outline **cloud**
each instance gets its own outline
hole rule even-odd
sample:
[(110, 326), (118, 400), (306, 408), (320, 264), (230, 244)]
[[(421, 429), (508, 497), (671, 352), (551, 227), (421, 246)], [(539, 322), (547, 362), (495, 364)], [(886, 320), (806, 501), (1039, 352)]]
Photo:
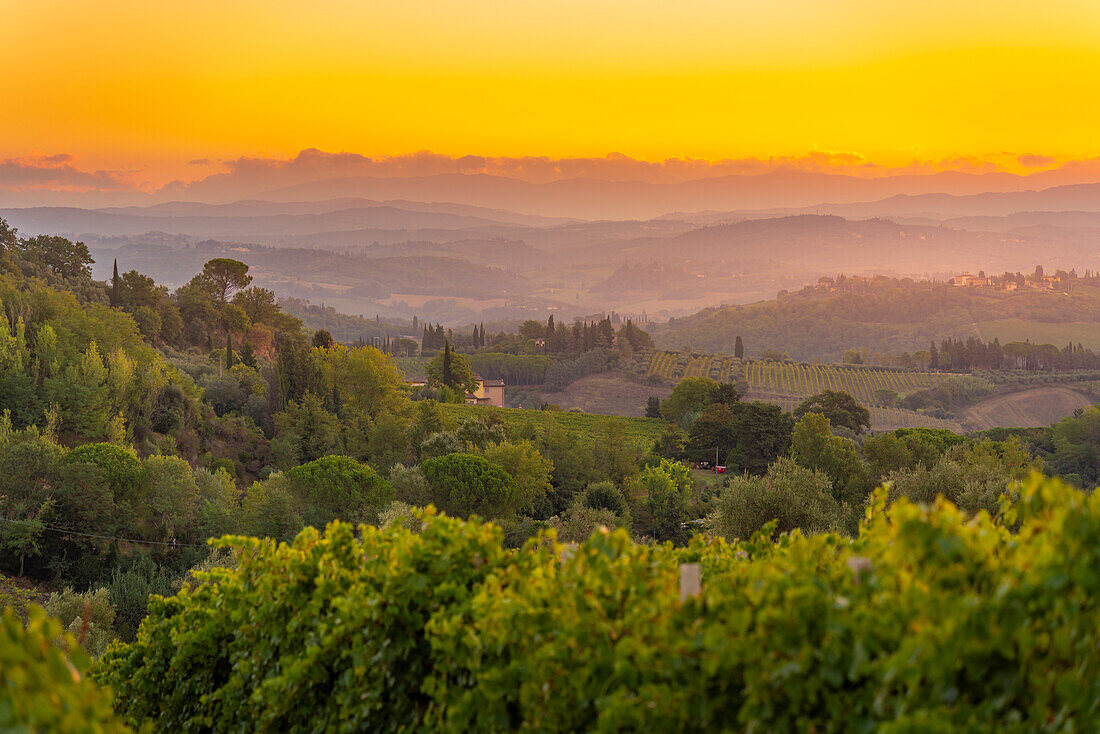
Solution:
[(188, 161), (189, 165), (202, 166), (207, 166), (212, 164), (214, 162), (208, 158), (199, 158)]
[(47, 190), (52, 191), (116, 191), (131, 190), (135, 187), (125, 172), (104, 170), (94, 171), (84, 171), (70, 164), (75, 159), (71, 154), (64, 153), (44, 156), (27, 156), (16, 158), (0, 159), (0, 190), (13, 191)]
[(714, 160), (688, 157), (646, 161), (617, 152), (601, 157), (552, 158), (547, 156), (449, 156), (427, 151), (403, 155), (374, 157), (348, 152), (332, 153), (309, 147), (289, 159), (243, 157), (224, 162), (225, 171), (191, 182), (175, 181), (164, 188), (163, 193), (218, 197), (246, 195), (318, 180), (364, 177), (422, 177), (461, 174), (480, 174), (513, 178), (533, 183), (546, 183), (566, 179), (585, 178), (609, 181), (635, 181), (649, 183), (674, 183), (706, 178), (753, 175), (781, 171), (847, 175), (863, 178), (875, 178), (905, 174), (928, 174), (950, 171), (981, 173), (1003, 170), (996, 163), (977, 157), (964, 156), (936, 161), (916, 161), (900, 168), (877, 164), (858, 152), (817, 150), (798, 156), (747, 157)]
[(1023, 166), (1030, 168), (1035, 167), (1048, 167), (1055, 163), (1055, 159), (1049, 156), (1037, 154), (1022, 154), (1017, 157), (1017, 161)]

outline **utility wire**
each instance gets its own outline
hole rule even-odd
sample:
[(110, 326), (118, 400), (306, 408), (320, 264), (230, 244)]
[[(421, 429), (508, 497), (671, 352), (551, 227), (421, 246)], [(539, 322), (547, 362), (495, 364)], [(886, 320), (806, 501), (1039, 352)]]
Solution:
[[(63, 534), (87, 537), (122, 542), (173, 547), (205, 547), (205, 544), (185, 543), (173, 541), (158, 541), (124, 538), (88, 533), (80, 532), (43, 524), (41, 528)], [(0, 521), (27, 526), (34, 526), (32, 522), (13, 520), (0, 517)]]

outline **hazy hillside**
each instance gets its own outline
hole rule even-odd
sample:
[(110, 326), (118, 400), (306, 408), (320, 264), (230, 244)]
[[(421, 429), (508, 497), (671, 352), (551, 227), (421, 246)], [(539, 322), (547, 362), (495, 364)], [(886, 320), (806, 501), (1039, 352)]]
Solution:
[(753, 273), (774, 278), (795, 273), (810, 282), (822, 273), (888, 273), (916, 276), (984, 268), (1030, 270), (1040, 260), (1056, 267), (1081, 269), (1099, 264), (1093, 243), (1070, 237), (1033, 236), (1017, 233), (969, 231), (936, 225), (899, 224), (885, 219), (854, 221), (835, 216), (799, 215), (795, 216), (751, 220), (701, 227), (670, 238), (647, 237), (608, 243), (595, 256), (614, 263), (660, 260), (670, 263), (685, 262), (694, 273), (711, 278), (728, 274)]
[(902, 174), (875, 178), (780, 168), (765, 172), (708, 177), (676, 182), (658, 182), (575, 177), (539, 183), (497, 175), (448, 173), (422, 176), (353, 176), (317, 179), (279, 187), (258, 188), (254, 181), (232, 183), (224, 179), (195, 182), (171, 193), (178, 198), (213, 201), (225, 196), (260, 198), (278, 201), (320, 200), (347, 197), (362, 197), (375, 200), (406, 199), (425, 201), (448, 201), (535, 214), (595, 219), (610, 218), (651, 218), (670, 211), (725, 210), (772, 207), (809, 207), (826, 202), (873, 202), (893, 196), (917, 196), (928, 194), (972, 195), (981, 192), (1011, 192), (1052, 187), (1065, 182), (1065, 177), (1055, 172), (1022, 176), (1005, 173), (975, 174), (949, 171), (933, 174)]
[[(91, 210), (49, 207), (0, 211), (22, 234), (65, 233), (89, 244), (101, 278), (117, 257), (123, 270), (137, 269), (173, 286), (186, 281), (207, 256), (220, 254), (247, 259), (263, 283), (280, 285), (292, 295), (337, 304), (347, 312), (410, 318), (414, 313), (456, 325), (472, 320), (570, 318), (610, 311), (660, 320), (688, 315), (718, 304), (747, 303), (814, 282), (823, 274), (887, 274), (898, 277), (945, 278), (958, 272), (1001, 269), (1030, 271), (1038, 261), (1052, 268), (1100, 269), (1098, 212), (1083, 210), (979, 215), (941, 220), (931, 217), (853, 219), (831, 214), (738, 217), (718, 210), (648, 219), (561, 219), (528, 214), (524, 199), (564, 191), (585, 201), (593, 216), (617, 209), (607, 202), (696, 190), (704, 203), (708, 191), (741, 191), (746, 176), (662, 184), (571, 179), (537, 184), (496, 176), (450, 176), (311, 182), (231, 203), (167, 202), (150, 206)], [(1077, 205), (1093, 191), (1087, 186), (1067, 186), (1036, 192), (989, 193), (974, 197), (931, 195), (936, 201), (969, 200), (978, 211), (996, 212), (1003, 203)], [(830, 186), (847, 178), (786, 171), (754, 177), (766, 189), (777, 181), (793, 182), (823, 197), (842, 190)], [(928, 177), (946, 186), (959, 177)], [(872, 206), (889, 209), (901, 199), (895, 198)], [(271, 252), (271, 247), (288, 248), (284, 256)], [(428, 297), (448, 299), (425, 306)]]
[(798, 214), (828, 214), (851, 218), (894, 217), (923, 217), (939, 221), (952, 218), (980, 216), (1006, 216), (1022, 212), (1060, 213), (1065, 212), (1100, 212), (1100, 183), (1084, 183), (1018, 191), (999, 191), (991, 189), (981, 193), (952, 193), (946, 190), (922, 193), (900, 193), (880, 199), (854, 202), (840, 202), (839, 198), (830, 198), (831, 192), (823, 192), (822, 198), (810, 205), (754, 209), (744, 208), (725, 210), (684, 210), (666, 214), (663, 218), (688, 221), (700, 224), (710, 224), (749, 218), (755, 219)]
[(737, 336), (742, 336), (748, 356), (764, 349), (787, 351), (795, 359), (839, 359), (848, 348), (863, 348), (887, 354), (927, 349), (930, 342), (949, 337), (983, 336), (992, 340), (997, 325), (1011, 323), (1016, 328), (1015, 339), (1046, 343), (1052, 325), (1073, 327), (1072, 335), (1063, 331), (1058, 336), (1091, 343), (1100, 332), (1100, 290), (1089, 287), (1078, 288), (1067, 294), (1029, 289), (1016, 292), (951, 287), (941, 283), (902, 281), (880, 278), (867, 282), (849, 280), (839, 291), (830, 286), (809, 287), (773, 300), (705, 309), (694, 315), (651, 327), (657, 344), (671, 348), (683, 347), (732, 354)]

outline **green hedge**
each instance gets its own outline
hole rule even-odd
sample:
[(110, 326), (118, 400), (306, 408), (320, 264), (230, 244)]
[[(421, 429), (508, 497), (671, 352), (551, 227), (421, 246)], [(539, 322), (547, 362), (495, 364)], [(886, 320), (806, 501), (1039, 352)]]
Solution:
[[(241, 549), (240, 568), (211, 572), (205, 585), (153, 604), (134, 644), (108, 652), (98, 675), (118, 690), (121, 712), (136, 719), (155, 718), (159, 729), (319, 731), (685, 730), (690, 731), (1096, 731), (1100, 725), (1100, 574), (1100, 499), (1037, 476), (1023, 485), (1017, 505), (1003, 504), (996, 520), (983, 513), (971, 518), (944, 501), (929, 509), (898, 501), (887, 510), (881, 491), (856, 539), (795, 533), (770, 541), (770, 527), (749, 541), (732, 543), (698, 537), (686, 548), (635, 545), (624, 532), (600, 532), (568, 554), (544, 535), (517, 553), (502, 551), (497, 527), (427, 515), (420, 536), (396, 524), (385, 530), (333, 524), (323, 537), (308, 529), (290, 547), (241, 538), (221, 542)], [(702, 595), (681, 602), (678, 580), (680, 563), (702, 565)]]

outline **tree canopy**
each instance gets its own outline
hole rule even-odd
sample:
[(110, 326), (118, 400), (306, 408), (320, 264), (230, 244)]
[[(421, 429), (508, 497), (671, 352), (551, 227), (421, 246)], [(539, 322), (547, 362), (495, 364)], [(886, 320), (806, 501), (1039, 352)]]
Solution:
[(796, 420), (809, 413), (818, 413), (829, 419), (831, 425), (845, 427), (856, 433), (860, 433), (870, 428), (870, 414), (868, 410), (857, 402), (851, 395), (842, 391), (826, 390), (808, 398), (798, 405), (793, 414)]

